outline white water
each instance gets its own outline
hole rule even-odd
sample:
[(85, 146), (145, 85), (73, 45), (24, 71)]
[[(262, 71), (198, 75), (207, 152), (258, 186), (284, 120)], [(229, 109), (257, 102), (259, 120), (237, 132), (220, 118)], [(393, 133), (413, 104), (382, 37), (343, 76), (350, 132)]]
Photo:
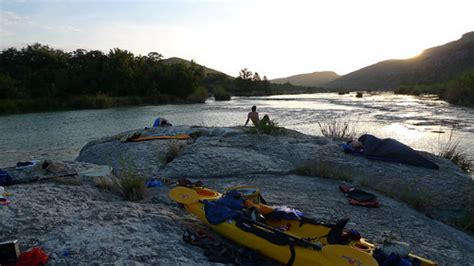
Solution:
[(460, 147), (473, 157), (474, 133), (474, 109), (459, 107), (431, 98), (386, 94), (366, 95), (362, 98), (356, 98), (354, 94), (340, 95), (333, 93), (285, 95), (262, 97), (233, 97), (231, 101), (217, 102), (210, 100), (203, 104), (149, 106), (106, 109), (24, 114), (20, 115), (0, 116), (0, 167), (14, 166), (15, 162), (36, 159), (71, 160), (76, 158), (81, 148), (89, 141), (129, 130), (150, 127), (157, 116), (166, 117), (175, 125), (228, 126), (244, 125), (247, 113), (252, 105), (256, 105), (261, 115), (267, 114), (281, 126), (314, 135), (321, 135), (320, 129), (317, 123), (337, 119), (348, 121), (355, 125), (358, 133), (370, 133), (382, 138), (390, 137), (398, 140), (416, 149), (424, 150), (436, 153), (449, 136), (449, 132), (453, 125), (457, 126), (456, 137), (460, 142)]

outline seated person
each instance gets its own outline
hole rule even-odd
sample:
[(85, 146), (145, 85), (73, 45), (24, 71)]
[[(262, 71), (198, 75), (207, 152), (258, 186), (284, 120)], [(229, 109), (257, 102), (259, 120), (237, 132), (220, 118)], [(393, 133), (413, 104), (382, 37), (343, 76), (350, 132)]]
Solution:
[(248, 113), (247, 119), (245, 123), (245, 125), (246, 127), (250, 119), (257, 128), (259, 121), (259, 115), (257, 111), (256, 113), (256, 106), (252, 106), (251, 108), (251, 112)]
[(248, 122), (251, 120), (255, 127), (259, 127), (261, 125), (269, 124), (270, 122), (269, 116), (268, 115), (264, 115), (264, 117), (260, 121), (258, 112), (256, 112), (256, 106), (252, 106), (251, 110), (252, 111), (248, 113), (248, 115), (247, 119), (245, 123), (245, 126), (247, 126)]
[(158, 117), (155, 121), (153, 127), (166, 126), (172, 126), (172, 125), (167, 119)]
[(396, 140), (388, 138), (386, 139), (380, 139), (372, 135), (364, 134), (356, 140), (349, 141), (343, 145), (344, 151), (347, 153), (359, 153), (366, 156), (367, 158), (372, 159), (396, 162), (417, 166), (425, 167), (431, 169), (439, 169), (439, 166), (425, 158), (419, 153), (408, 146)]

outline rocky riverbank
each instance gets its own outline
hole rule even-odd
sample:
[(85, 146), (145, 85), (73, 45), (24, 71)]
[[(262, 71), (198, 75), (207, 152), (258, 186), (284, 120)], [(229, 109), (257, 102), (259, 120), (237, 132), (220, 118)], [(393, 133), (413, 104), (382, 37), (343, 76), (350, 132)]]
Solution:
[[(452, 219), (462, 219), (461, 211), (473, 206), (466, 194), (472, 181), (448, 161), (426, 154), (441, 167), (439, 171), (389, 163), (372, 161), (342, 153), (337, 142), (324, 138), (308, 136), (292, 131), (280, 136), (249, 134), (242, 128), (171, 127), (162, 129), (142, 130), (143, 134), (165, 134), (188, 133), (194, 138), (187, 140), (158, 140), (139, 142), (121, 142), (120, 138), (130, 132), (92, 142), (83, 148), (76, 162), (64, 162), (68, 169), (79, 173), (98, 164), (112, 165), (117, 175), (130, 174), (144, 178), (159, 176), (175, 178), (187, 177), (193, 180), (201, 180), (206, 186), (221, 191), (227, 187), (239, 185), (257, 185), (268, 203), (296, 207), (312, 218), (332, 222), (344, 217), (351, 219), (347, 227), (358, 230), (362, 236), (380, 244), (382, 235), (391, 232), (397, 239), (410, 243), (413, 252), (444, 265), (469, 265), (474, 259), (474, 237), (447, 224), (455, 224)], [(39, 245), (49, 254), (51, 264), (147, 264), (170, 265), (212, 265), (201, 249), (182, 241), (184, 229), (207, 230), (201, 222), (189, 215), (168, 198), (169, 186), (147, 188), (144, 201), (128, 202), (115, 192), (103, 189), (101, 177), (76, 176), (72, 178), (49, 178), (31, 183), (13, 185), (4, 188), (11, 193), (9, 206), (0, 206), (0, 241), (18, 239), (22, 250)], [(367, 208), (349, 205), (346, 198), (338, 189), (339, 184), (350, 181), (377, 195), (381, 204), (381, 208)], [(426, 203), (413, 196), (427, 190), (431, 199)], [(415, 210), (401, 200), (409, 201), (429, 216)], [(301, 176), (296, 172), (323, 176)], [(428, 190), (442, 184), (435, 192)]]
[[(343, 153), (338, 141), (320, 137), (305, 135), (296, 131), (286, 130), (284, 134), (276, 136), (261, 134), (249, 134), (246, 128), (214, 128), (181, 126), (137, 131), (144, 135), (152, 135), (156, 134), (171, 135), (183, 133), (190, 134), (194, 138), (189, 140), (159, 140), (139, 142), (122, 142), (118, 139), (131, 132), (90, 142), (81, 151), (77, 160), (98, 164), (112, 165), (117, 174), (124, 170), (143, 177), (161, 176), (173, 178), (207, 178), (234, 177), (259, 174), (280, 175), (295, 173), (347, 181), (373, 189), (388, 196), (402, 201), (433, 218), (458, 227), (473, 226), (474, 214), (474, 181), (450, 161), (427, 153), (422, 154), (440, 166), (440, 170), (433, 170), (396, 163), (370, 160), (363, 157)], [(171, 150), (175, 151), (171, 159), (167, 157)]]

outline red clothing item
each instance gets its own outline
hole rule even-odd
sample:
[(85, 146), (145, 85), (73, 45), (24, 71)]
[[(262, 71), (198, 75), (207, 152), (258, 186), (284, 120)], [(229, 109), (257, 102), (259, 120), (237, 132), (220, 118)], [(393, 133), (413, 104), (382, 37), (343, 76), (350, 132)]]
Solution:
[(41, 248), (37, 247), (34, 247), (29, 250), (22, 253), (19, 257), (18, 261), (13, 265), (18, 266), (34, 266), (45, 265), (49, 259), (47, 255)]

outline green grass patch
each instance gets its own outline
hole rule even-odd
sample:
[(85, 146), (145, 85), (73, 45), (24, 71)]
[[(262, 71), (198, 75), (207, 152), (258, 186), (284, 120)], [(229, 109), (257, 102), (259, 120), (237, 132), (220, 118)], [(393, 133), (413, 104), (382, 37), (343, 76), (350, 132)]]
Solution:
[(345, 181), (349, 181), (349, 182), (353, 180), (353, 174), (339, 168), (330, 167), (322, 158), (313, 164), (304, 165), (299, 167), (295, 169), (294, 173), (298, 175), (309, 176), (314, 176), (328, 179)]
[(269, 120), (268, 116), (264, 116), (264, 118), (260, 121), (259, 125), (255, 127), (246, 128), (245, 127), (244, 132), (248, 134), (253, 134), (262, 133), (264, 134), (277, 136), (278, 135), (286, 135), (288, 134), (287, 130), (283, 127), (278, 126), (278, 123), (273, 120)]

